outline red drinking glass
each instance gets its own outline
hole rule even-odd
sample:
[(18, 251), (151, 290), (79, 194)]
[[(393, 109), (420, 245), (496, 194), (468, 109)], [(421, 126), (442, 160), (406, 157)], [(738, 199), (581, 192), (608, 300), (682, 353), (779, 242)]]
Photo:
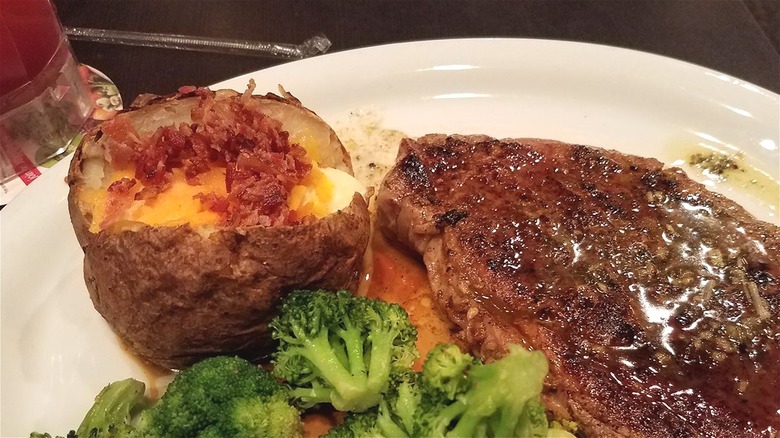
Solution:
[(88, 89), (79, 73), (78, 67), (53, 6), (49, 0), (0, 0), (0, 182), (23, 174), (43, 162), (64, 152), (90, 115), (92, 105)]

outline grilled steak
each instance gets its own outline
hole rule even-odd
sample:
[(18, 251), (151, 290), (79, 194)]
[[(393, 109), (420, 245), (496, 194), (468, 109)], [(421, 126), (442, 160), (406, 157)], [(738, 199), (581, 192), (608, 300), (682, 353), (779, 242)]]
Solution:
[(691, 180), (679, 169), (665, 169), (659, 161), (591, 147), (531, 139), (496, 140), (487, 137), (430, 135), (416, 140), (403, 140), (396, 165), (384, 180), (378, 195), (378, 222), (384, 233), (422, 255), (436, 299), (459, 329), (459, 337), (476, 353), (486, 359), (501, 355), (507, 343), (516, 342), (545, 352), (551, 364), (543, 401), (554, 416), (574, 419), (589, 436), (724, 436), (776, 436), (780, 428), (780, 229), (756, 219), (738, 205)]

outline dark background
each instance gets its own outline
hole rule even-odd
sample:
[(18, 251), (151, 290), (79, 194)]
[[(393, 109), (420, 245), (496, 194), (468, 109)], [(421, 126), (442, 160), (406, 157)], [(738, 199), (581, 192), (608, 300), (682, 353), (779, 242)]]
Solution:
[[(471, 37), (506, 37), (537, 38), (589, 42), (646, 51), (694, 63), (741, 78), (780, 93), (780, 64), (778, 27), (780, 22), (780, 1), (746, 0), (526, 0), (506, 1), (452, 0), (252, 0), (54, 0), (64, 26), (155, 32), (291, 43), (299, 43), (318, 33), (324, 33), (333, 43), (330, 52), (387, 43), (427, 39)], [(116, 82), (127, 103), (141, 92), (168, 94), (185, 84), (206, 85), (241, 74), (279, 64), (288, 60), (178, 51), (74, 41), (73, 48), (79, 60), (101, 70)]]

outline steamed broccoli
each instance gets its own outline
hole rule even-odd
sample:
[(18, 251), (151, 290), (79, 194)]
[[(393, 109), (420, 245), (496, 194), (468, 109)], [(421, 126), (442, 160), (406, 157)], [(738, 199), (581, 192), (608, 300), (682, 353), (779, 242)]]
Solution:
[(343, 422), (339, 425), (330, 429), (322, 438), (383, 438), (389, 436), (382, 433), (377, 426), (378, 409), (375, 407), (366, 411), (358, 413), (350, 413), (345, 417)]
[(274, 357), (274, 376), (285, 379), (292, 388), (290, 393), (306, 407), (321, 403), (331, 403), (337, 410), (360, 412), (377, 405), (389, 385), (391, 374), (409, 370), (418, 355), (415, 345), (417, 333), (406, 312), (401, 306), (378, 300), (356, 297), (345, 291), (334, 292), (322, 291), (293, 291), (282, 303), (279, 314), (271, 323), (272, 337), (280, 343)]
[[(426, 360), (422, 373), (403, 373), (394, 375), (394, 387), (384, 395), (378, 407), (367, 412), (350, 414), (342, 425), (332, 429), (327, 436), (331, 438), (356, 438), (365, 436), (402, 437), (546, 437), (550, 434), (544, 409), (539, 400), (543, 380), (547, 372), (547, 363), (542, 353), (527, 351), (518, 346), (510, 346), (508, 356), (489, 364), (484, 364), (450, 344), (442, 344), (433, 349)], [(555, 430), (563, 436), (572, 437), (565, 431)]]
[(93, 405), (86, 415), (76, 432), (76, 436), (83, 437), (124, 436), (129, 434), (132, 429), (130, 422), (134, 414), (148, 406), (148, 399), (144, 396), (145, 388), (144, 383), (131, 379), (114, 382), (105, 387), (97, 396)]
[[(102, 389), (95, 399), (94, 403), (87, 413), (77, 430), (71, 430), (65, 438), (120, 438), (142, 436), (136, 434), (135, 428), (131, 423), (135, 414), (148, 407), (149, 400), (144, 396), (145, 384), (131, 378), (111, 383)], [(51, 434), (34, 432), (30, 434), (30, 438), (51, 438)]]
[(362, 413), (350, 413), (341, 425), (332, 428), (326, 436), (328, 438), (397, 437), (404, 437), (413, 436), (416, 418), (422, 395), (420, 381), (420, 374), (409, 371), (392, 374), (390, 388), (383, 396), (378, 406)]
[(427, 384), (431, 387), (440, 391), (450, 399), (463, 392), (469, 387), (468, 373), (473, 366), (481, 364), (480, 361), (469, 354), (461, 352), (460, 348), (453, 344), (437, 344), (429, 353), (424, 364), (423, 374)]
[(288, 403), (288, 391), (265, 371), (240, 358), (230, 357), (216, 357), (201, 361), (177, 375), (157, 404), (133, 416), (136, 410), (145, 407), (144, 384), (131, 379), (113, 383), (102, 391), (76, 433), (67, 438), (199, 438), (238, 436), (247, 438), (262, 437), (294, 437), (302, 435), (302, 424), (299, 411)]
[(394, 374), (391, 382), (392, 389), (387, 392), (381, 401), (378, 409), (377, 426), (384, 436), (400, 437), (405, 436), (413, 436), (415, 432), (417, 417), (424, 394), (421, 390), (420, 373), (408, 372)]
[(244, 397), (231, 400), (222, 411), (223, 415), (216, 423), (209, 426), (202, 432), (198, 434), (198, 438), (221, 438), (230, 437), (253, 438), (276, 437), (300, 437), (302, 433), (302, 424), (299, 411), (288, 403), (286, 394), (280, 393), (264, 399), (259, 397)]
[(510, 345), (508, 354), (496, 362), (472, 366), (468, 372), (467, 381), (460, 385), (460, 390), (453, 398), (449, 395), (452, 388), (450, 374), (469, 358), (456, 359), (452, 349), (439, 348), (432, 351), (426, 362), (437, 364), (452, 362), (454, 367), (424, 367), (422, 378), (425, 385), (439, 393), (441, 397), (423, 397), (420, 413), (420, 436), (447, 436), (464, 437), (479, 436), (498, 437), (503, 436), (542, 437), (547, 434), (547, 419), (539, 398), (548, 369), (547, 361), (541, 352), (530, 352), (516, 345)]
[[(225, 429), (229, 426), (241, 431), (241, 436), (267, 436), (261, 433), (266, 425), (246, 421), (252, 412), (279, 411), (278, 400), (287, 398), (286, 390), (265, 371), (242, 359), (231, 357), (215, 357), (197, 363), (177, 376), (169, 386), (157, 405), (142, 415), (141, 421), (158, 435), (171, 438), (192, 438), (211, 427)], [(290, 408), (284, 415), (293, 428), (300, 427), (300, 415), (289, 415), (295, 408)], [(225, 417), (231, 418), (230, 423), (226, 426)]]

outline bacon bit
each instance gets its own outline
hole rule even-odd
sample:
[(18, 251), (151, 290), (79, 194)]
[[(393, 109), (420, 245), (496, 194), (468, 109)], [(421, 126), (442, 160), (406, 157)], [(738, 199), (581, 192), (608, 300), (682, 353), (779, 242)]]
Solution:
[(194, 199), (199, 199), (204, 209), (215, 212), (220, 214), (224, 217), (228, 210), (229, 206), (229, 202), (225, 197), (217, 195), (213, 193), (202, 193), (194, 196)]
[(154, 199), (160, 193), (164, 191), (171, 186), (172, 182), (172, 177), (170, 173), (160, 173), (161, 177), (161, 181), (152, 185), (148, 185), (144, 186), (141, 190), (136, 193), (134, 197), (135, 200), (147, 200)]
[(107, 147), (108, 155), (113, 167), (118, 169), (129, 168), (133, 166), (137, 155), (136, 149), (130, 145), (122, 143), (112, 143)]
[(134, 165), (136, 179), (143, 187), (133, 196), (137, 200), (152, 199), (171, 185), (171, 169), (182, 168), (187, 182), (193, 185), (200, 183), (198, 176), (215, 167), (225, 167), (227, 196), (205, 195), (200, 197), (205, 208), (225, 214), (225, 223), (235, 226), (291, 224), (303, 219), (292, 216), (286, 205), (291, 190), (310, 172), (312, 165), (303, 147), (289, 142), (289, 133), (283, 130), (280, 122), (265, 115), (257, 101), (251, 98), (256, 84), (251, 79), (246, 91), (242, 95), (216, 101), (214, 93), (205, 88), (183, 87), (178, 90), (183, 94), (194, 93), (199, 97), (197, 106), (191, 111), (192, 123), (158, 128), (155, 132), (140, 138), (127, 117), (118, 117), (104, 124), (103, 130), (113, 141), (108, 150), (113, 161)]
[(284, 226), (285, 225), (306, 225), (314, 223), (317, 219), (316, 217), (310, 214), (302, 215), (297, 211), (293, 210), (289, 210)]
[(178, 89), (178, 93), (183, 94), (189, 94), (194, 92), (198, 89), (197, 88), (196, 86), (189, 85), (187, 86), (183, 86)]
[(249, 79), (249, 82), (247, 88), (243, 94), (241, 98), (241, 103), (244, 104), (251, 100), (251, 96), (253, 93), (256, 87), (256, 83), (255, 83), (254, 79)]
[(138, 201), (142, 200), (145, 201), (150, 199), (154, 199), (158, 194), (162, 192), (158, 187), (154, 186), (145, 186), (134, 195), (134, 200)]
[(107, 145), (108, 158), (112, 163), (114, 168), (122, 168), (131, 165), (135, 160), (139, 144), (138, 135), (128, 117), (117, 116), (109, 123), (104, 123), (101, 128), (102, 133), (101, 138), (106, 137), (105, 141)]
[(126, 177), (124, 177), (112, 183), (107, 189), (108, 192), (114, 194), (121, 194), (126, 192), (130, 190), (135, 185), (137, 181), (135, 179), (131, 179)]
[(123, 213), (129, 205), (133, 198), (131, 189), (136, 185), (136, 180), (124, 177), (110, 185), (107, 190), (108, 194), (104, 219), (100, 224), (100, 228), (104, 229), (121, 217)]
[(129, 117), (121, 115), (112, 119), (110, 123), (104, 123), (101, 127), (102, 132), (115, 142), (122, 143), (135, 142), (133, 141), (139, 137)]

